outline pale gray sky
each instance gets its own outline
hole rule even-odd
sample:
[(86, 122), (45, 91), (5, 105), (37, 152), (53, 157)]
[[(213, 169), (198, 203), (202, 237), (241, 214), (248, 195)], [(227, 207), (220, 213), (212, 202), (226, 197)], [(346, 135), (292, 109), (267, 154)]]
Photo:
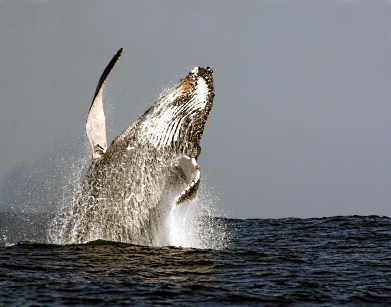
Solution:
[(194, 66), (211, 66), (214, 70), (216, 94), (215, 103), (204, 133), (200, 163), (208, 189), (219, 198), (231, 217), (245, 218), (290, 217), (315, 217), (358, 214), (362, 215), (375, 214), (391, 216), (391, 2), (383, 0), (339, 1), (326, 0), (252, 1), (91, 1), (3, 1), (0, 6), (0, 211), (15, 207), (33, 190), (37, 195), (31, 197), (47, 205), (54, 198), (46, 192), (39, 196), (39, 186), (50, 186), (51, 193), (56, 193), (58, 177), (66, 176), (67, 169), (84, 149), (84, 126), (86, 114), (100, 74), (117, 49), (124, 46), (125, 52), (111, 77), (107, 93), (109, 130), (111, 138), (133, 121), (158, 97), (162, 89), (175, 83)]

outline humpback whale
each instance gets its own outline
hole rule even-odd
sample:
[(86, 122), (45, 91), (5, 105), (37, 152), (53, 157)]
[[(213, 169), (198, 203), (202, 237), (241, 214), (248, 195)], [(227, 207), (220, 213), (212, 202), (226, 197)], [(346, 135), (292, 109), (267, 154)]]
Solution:
[(197, 161), (201, 151), (200, 142), (208, 116), (212, 107), (214, 95), (214, 88), (211, 68), (196, 67), (183, 79), (169, 90), (164, 92), (156, 102), (138, 119), (115, 138), (108, 147), (106, 137), (106, 127), (104, 111), (104, 91), (107, 78), (120, 57), (123, 50), (122, 47), (113, 57), (100, 78), (88, 114), (86, 124), (86, 132), (91, 149), (91, 164), (87, 171), (72, 205), (70, 216), (64, 228), (63, 243), (82, 243), (99, 239), (145, 245), (155, 245), (164, 244), (163, 227), (164, 218), (172, 206), (182, 205), (196, 196), (200, 182), (200, 167)]

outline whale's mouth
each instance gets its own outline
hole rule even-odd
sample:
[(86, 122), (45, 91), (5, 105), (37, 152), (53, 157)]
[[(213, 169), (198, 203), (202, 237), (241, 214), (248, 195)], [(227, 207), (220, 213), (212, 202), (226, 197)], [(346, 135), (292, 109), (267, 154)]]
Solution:
[[(195, 67), (189, 74), (169, 91), (164, 94), (145, 114), (146, 133), (149, 141), (158, 148), (172, 146), (189, 146), (193, 148), (198, 148), (208, 116), (212, 107), (214, 95), (214, 90), (212, 74), (212, 69), (208, 67), (207, 68)], [(191, 155), (197, 157), (199, 154), (198, 149)]]

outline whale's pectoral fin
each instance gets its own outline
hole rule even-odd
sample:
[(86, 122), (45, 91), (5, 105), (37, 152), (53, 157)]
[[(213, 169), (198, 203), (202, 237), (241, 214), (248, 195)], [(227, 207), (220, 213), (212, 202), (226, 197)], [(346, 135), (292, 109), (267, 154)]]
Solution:
[(116, 63), (122, 52), (123, 48), (119, 49), (105, 69), (101, 76), (97, 86), (95, 94), (88, 113), (86, 124), (86, 131), (92, 151), (92, 155), (93, 159), (100, 158), (105, 152), (107, 148), (106, 131), (105, 117), (103, 107), (103, 93), (105, 86), (106, 80), (110, 72)]
[(184, 176), (187, 183), (186, 187), (183, 191), (176, 199), (176, 204), (180, 204), (195, 197), (200, 183), (200, 168), (195, 159), (184, 155), (175, 159), (174, 166), (181, 170)]

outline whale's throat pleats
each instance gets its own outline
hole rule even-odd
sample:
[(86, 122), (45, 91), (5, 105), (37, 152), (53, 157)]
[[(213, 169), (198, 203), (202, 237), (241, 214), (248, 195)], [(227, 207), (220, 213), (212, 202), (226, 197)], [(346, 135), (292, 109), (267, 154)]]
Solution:
[(107, 148), (106, 131), (106, 126), (104, 110), (103, 101), (103, 94), (106, 84), (106, 80), (122, 53), (123, 49), (121, 47), (113, 57), (105, 69), (101, 76), (97, 86), (95, 94), (93, 99), (87, 116), (86, 127), (86, 132), (91, 148), (92, 154), (92, 158), (95, 159), (100, 158), (105, 152)]
[(199, 142), (198, 134), (202, 133), (204, 124), (202, 123), (206, 118), (210, 110), (210, 93), (211, 89), (207, 86), (207, 81), (201, 76), (191, 74), (168, 94), (159, 101), (151, 111), (149, 120), (145, 122), (145, 127), (151, 143), (158, 147), (165, 147), (177, 142)]

